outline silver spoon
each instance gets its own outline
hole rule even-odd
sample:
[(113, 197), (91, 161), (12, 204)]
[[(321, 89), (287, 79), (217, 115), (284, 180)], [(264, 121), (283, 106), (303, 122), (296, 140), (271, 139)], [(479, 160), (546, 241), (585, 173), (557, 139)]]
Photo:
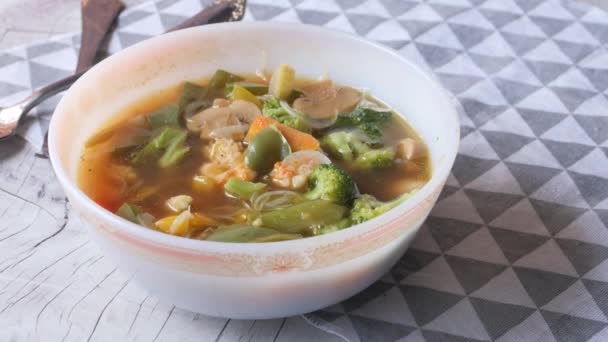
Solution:
[[(9, 107), (0, 108), (0, 141), (4, 140), (14, 135), (22, 117), (43, 101), (69, 88), (87, 69), (60, 80), (35, 91), (28, 97), (22, 101)], [(189, 27), (207, 24), (207, 23), (221, 21), (237, 21), (243, 18), (246, 0), (226, 0), (222, 1), (216, 1), (216, 4), (211, 5), (183, 23), (168, 31), (168, 32)]]

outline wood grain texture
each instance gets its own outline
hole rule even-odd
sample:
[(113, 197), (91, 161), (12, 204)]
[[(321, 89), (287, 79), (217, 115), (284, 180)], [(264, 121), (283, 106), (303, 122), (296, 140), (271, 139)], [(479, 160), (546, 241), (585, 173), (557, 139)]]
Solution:
[(160, 302), (119, 271), (114, 264), (104, 258), (94, 243), (90, 242), (84, 224), (68, 203), (47, 159), (37, 158), (33, 149), (19, 137), (0, 144), (0, 328), (0, 341), (245, 341), (342, 341), (309, 325), (300, 317), (260, 321), (229, 320), (204, 316), (176, 308), (170, 304)]
[(124, 7), (120, 0), (81, 0), (81, 17), (82, 25), (81, 36), (81, 45), (79, 50), (78, 63), (76, 68), (76, 72), (84, 71), (93, 65), (98, 51), (104, 38), (109, 31), (116, 17)]

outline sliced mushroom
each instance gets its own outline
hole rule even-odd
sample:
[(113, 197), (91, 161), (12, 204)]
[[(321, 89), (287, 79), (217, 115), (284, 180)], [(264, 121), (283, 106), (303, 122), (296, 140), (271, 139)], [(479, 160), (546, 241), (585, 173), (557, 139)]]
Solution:
[(228, 125), (228, 120), (230, 117), (230, 109), (227, 107), (210, 107), (194, 115), (187, 120), (187, 128), (192, 131), (201, 132), (201, 137), (207, 138), (210, 132), (217, 128)]
[(219, 128), (245, 124), (249, 125), (257, 116), (261, 115), (260, 109), (252, 103), (241, 100), (237, 100), (224, 107), (212, 107), (204, 110), (191, 117), (187, 122), (187, 128), (192, 131), (199, 132), (202, 139), (207, 139), (211, 137), (211, 133)]
[(236, 125), (228, 126), (217, 128), (210, 132), (210, 137), (215, 138), (227, 138), (232, 139), (236, 141), (242, 141), (244, 138), (249, 128), (249, 124), (240, 124)]
[(338, 113), (351, 111), (360, 101), (362, 97), (360, 92), (350, 87), (336, 87), (332, 80), (324, 80), (307, 85), (301, 89), (303, 96), (295, 100), (293, 104), (293, 108), (308, 115), (311, 119), (329, 119), (335, 117)]
[(234, 100), (229, 106), (231, 113), (241, 124), (251, 124), (255, 118), (261, 114), (260, 109), (254, 104), (250, 102), (242, 100)]
[(362, 98), (362, 93), (351, 87), (344, 87), (340, 87), (337, 92), (336, 104), (336, 108), (339, 113), (349, 112), (355, 109), (356, 106), (358, 105)]
[(230, 101), (228, 99), (220, 98), (215, 98), (213, 102), (213, 107), (226, 107), (230, 105)]
[(300, 89), (304, 96), (316, 103), (330, 101), (335, 99), (337, 95), (337, 90), (333, 81), (331, 80), (325, 80), (316, 82), (304, 86)]
[(398, 143), (396, 147), (396, 151), (397, 157), (406, 160), (412, 160), (420, 158), (425, 155), (424, 146), (419, 142), (411, 138), (407, 138), (402, 140)]

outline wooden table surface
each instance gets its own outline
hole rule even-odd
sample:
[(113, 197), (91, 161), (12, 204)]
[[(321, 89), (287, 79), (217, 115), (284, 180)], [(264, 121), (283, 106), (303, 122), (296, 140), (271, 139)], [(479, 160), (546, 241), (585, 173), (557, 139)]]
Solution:
[[(0, 341), (93, 341), (126, 340), (149, 341), (341, 341), (340, 339), (310, 326), (300, 317), (263, 321), (230, 320), (205, 317), (159, 302), (127, 278), (102, 256), (96, 246), (89, 241), (86, 231), (66, 200), (47, 159), (36, 158), (35, 151), (23, 139), (17, 138), (0, 144), (0, 286)], [(79, 0), (1, 0), (0, 5), (0, 50), (10, 47), (47, 39), (52, 35), (79, 31)], [(608, 0), (584, 0), (604, 7), (608, 9)], [(123, 0), (130, 7), (145, 0)]]
[(257, 341), (342, 341), (336, 337), (309, 325), (300, 317), (260, 321), (232, 320), (206, 317), (176, 308), (169, 304), (160, 302), (134, 283), (103, 257), (98, 249), (89, 239), (85, 228), (67, 201), (48, 160), (37, 157), (34, 150), (21, 137), (0, 143), (0, 341)]

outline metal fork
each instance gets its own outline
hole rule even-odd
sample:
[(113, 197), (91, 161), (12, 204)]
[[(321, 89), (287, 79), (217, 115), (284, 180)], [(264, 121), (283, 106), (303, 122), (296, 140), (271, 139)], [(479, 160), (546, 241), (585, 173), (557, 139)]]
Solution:
[[(4, 140), (14, 135), (22, 117), (43, 101), (69, 88), (87, 69), (60, 80), (34, 91), (29, 97), (20, 102), (8, 107), (0, 108), (0, 141)], [(190, 27), (202, 25), (213, 22), (232, 21), (238, 21), (243, 17), (245, 10), (246, 0), (216, 0), (214, 4), (204, 9), (199, 13), (168, 31), (169, 32)]]

